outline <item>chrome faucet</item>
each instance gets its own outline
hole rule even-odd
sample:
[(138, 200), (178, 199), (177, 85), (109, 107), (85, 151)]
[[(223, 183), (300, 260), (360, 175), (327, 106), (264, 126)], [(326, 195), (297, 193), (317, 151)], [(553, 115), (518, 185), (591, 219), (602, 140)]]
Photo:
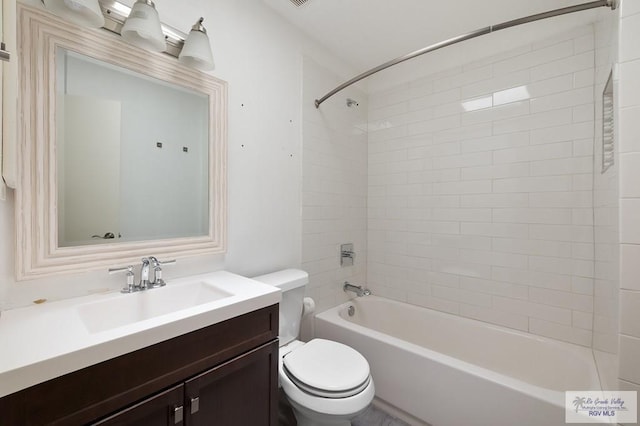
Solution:
[[(173, 260), (162, 262), (153, 256), (142, 258), (142, 263), (140, 271), (140, 280), (138, 284), (134, 284), (134, 274), (132, 264), (126, 267), (110, 268), (108, 272), (111, 274), (121, 272), (126, 272), (127, 284), (120, 291), (124, 293), (131, 293), (159, 287), (167, 285), (165, 281), (162, 277), (162, 269), (160, 265), (175, 264), (177, 260)], [(152, 280), (149, 279), (151, 269), (153, 272), (153, 276)]]
[(362, 287), (363, 286), (356, 286), (351, 284), (347, 281), (346, 280), (343, 286), (343, 291), (348, 292), (346, 291), (351, 291), (355, 293), (358, 297), (367, 296), (372, 294), (370, 290)]

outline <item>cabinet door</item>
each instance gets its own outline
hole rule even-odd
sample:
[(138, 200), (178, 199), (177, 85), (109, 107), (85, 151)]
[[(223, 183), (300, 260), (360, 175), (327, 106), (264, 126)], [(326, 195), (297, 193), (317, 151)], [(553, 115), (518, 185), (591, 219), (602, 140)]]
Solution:
[(180, 384), (132, 406), (124, 409), (104, 419), (93, 424), (94, 426), (163, 426), (184, 425), (184, 410), (183, 406), (184, 396), (184, 385)]
[(185, 386), (187, 418), (186, 426), (277, 426), (277, 398), (278, 340), (264, 345), (208, 371), (186, 382)]

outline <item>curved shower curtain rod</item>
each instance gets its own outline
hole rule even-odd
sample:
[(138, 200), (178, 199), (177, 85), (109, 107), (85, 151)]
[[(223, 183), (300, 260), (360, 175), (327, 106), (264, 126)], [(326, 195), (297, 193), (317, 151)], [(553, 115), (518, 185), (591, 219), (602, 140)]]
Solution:
[(385, 69), (424, 54), (467, 40), (508, 28), (544, 19), (562, 15), (586, 10), (601, 7), (609, 7), (613, 10), (617, 9), (618, 0), (600, 0), (591, 2), (567, 7), (544, 12), (490, 26), (445, 40), (431, 45), (386, 62), (380, 65), (360, 74), (340, 85), (319, 99), (314, 100), (316, 109), (329, 98), (346, 88), (359, 81)]

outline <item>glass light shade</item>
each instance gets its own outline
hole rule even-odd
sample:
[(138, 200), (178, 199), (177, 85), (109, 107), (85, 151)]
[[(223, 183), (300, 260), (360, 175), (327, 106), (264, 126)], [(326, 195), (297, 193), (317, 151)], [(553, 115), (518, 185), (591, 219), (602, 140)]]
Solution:
[(153, 2), (146, 0), (138, 0), (133, 6), (130, 13), (123, 26), (121, 32), (121, 36), (127, 41), (132, 44), (148, 51), (159, 52), (166, 50), (166, 42), (162, 31), (158, 13)]
[(210, 42), (205, 29), (201, 26), (202, 20), (201, 18), (191, 30), (179, 55), (179, 61), (185, 65), (194, 68), (205, 71), (214, 69), (214, 65)]
[(85, 27), (99, 28), (105, 25), (104, 17), (99, 5), (98, 0), (44, 0), (45, 7), (54, 14), (66, 20)]

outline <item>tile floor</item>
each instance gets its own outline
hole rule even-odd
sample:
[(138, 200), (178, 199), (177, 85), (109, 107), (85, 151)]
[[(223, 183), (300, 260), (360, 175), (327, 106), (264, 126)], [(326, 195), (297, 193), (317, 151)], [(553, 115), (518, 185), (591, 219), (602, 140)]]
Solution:
[(352, 422), (352, 426), (410, 426), (409, 424), (399, 419), (395, 418), (383, 411), (371, 405), (365, 412), (361, 414)]
[[(393, 417), (381, 410), (371, 405), (368, 409), (352, 421), (352, 426), (410, 426), (408, 423)], [(280, 391), (279, 414), (279, 426), (296, 426), (297, 424), (291, 408), (283, 394)]]

